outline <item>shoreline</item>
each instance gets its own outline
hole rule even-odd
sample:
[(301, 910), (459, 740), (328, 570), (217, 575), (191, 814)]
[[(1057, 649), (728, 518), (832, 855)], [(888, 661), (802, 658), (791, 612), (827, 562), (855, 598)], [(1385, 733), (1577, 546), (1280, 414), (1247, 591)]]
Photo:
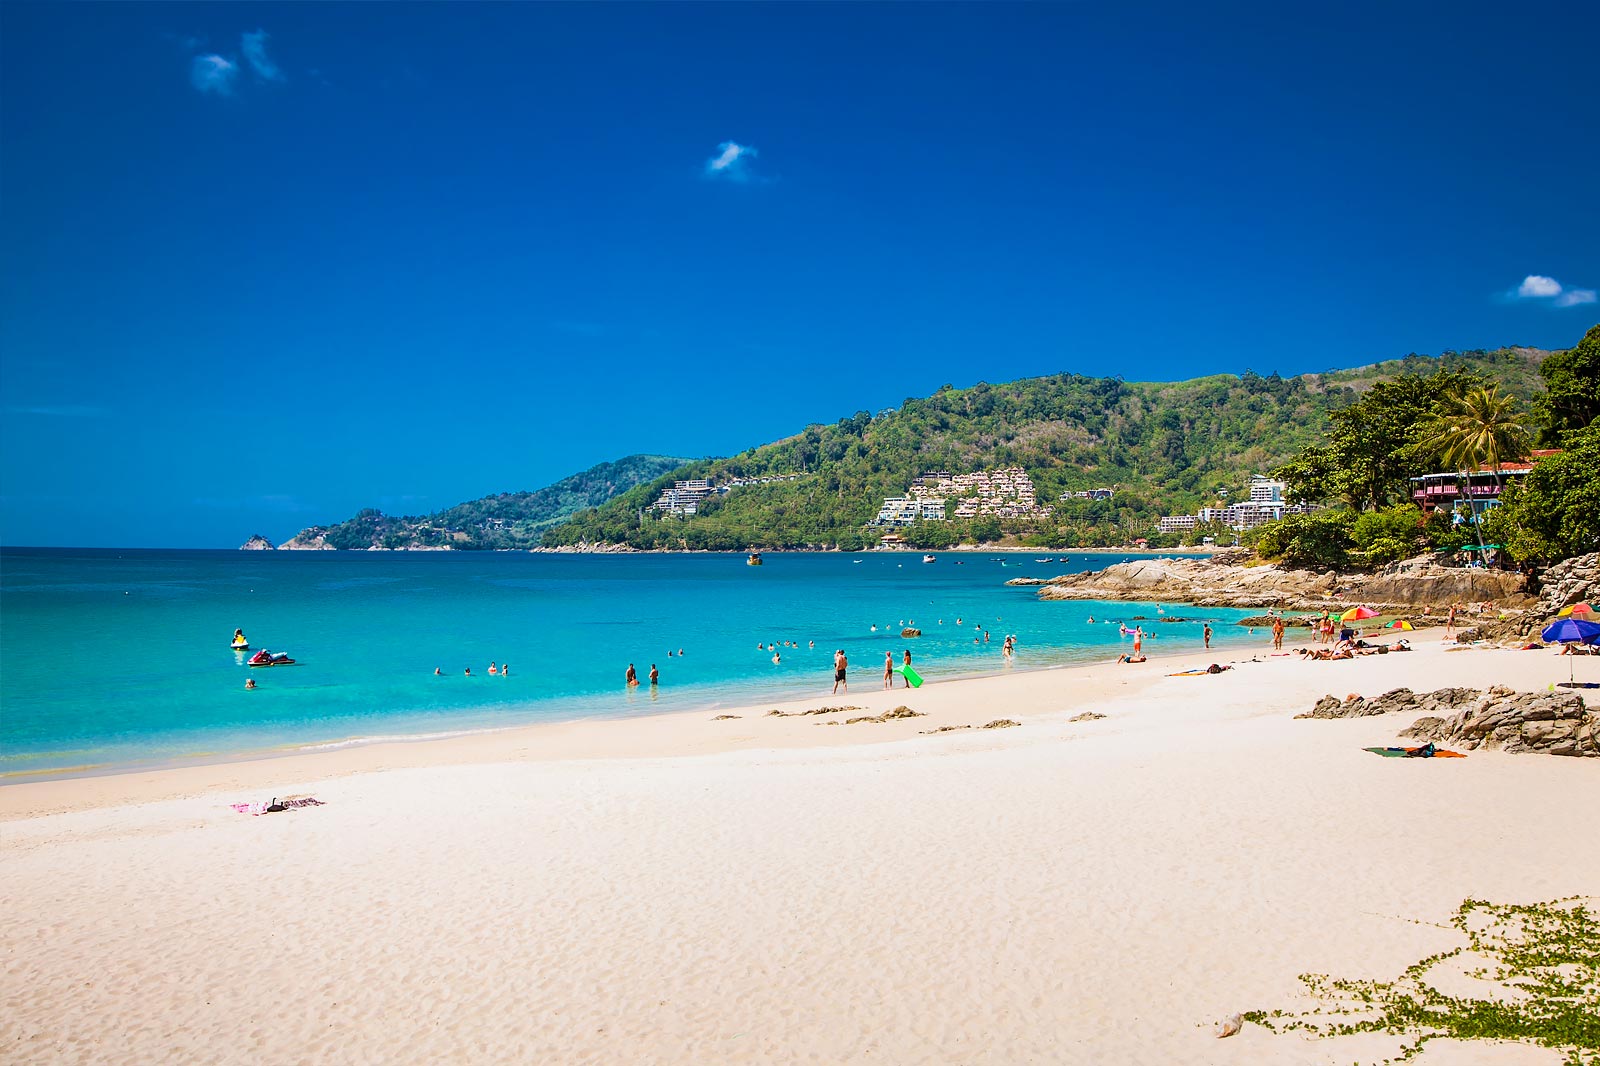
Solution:
[[(670, 711), (582, 717), (398, 737), (351, 737), (144, 766), (106, 765), (31, 772), (0, 778), (0, 824), (10, 819), (138, 801), (150, 786), (164, 799), (193, 793), (201, 779), (216, 778), (239, 783), (230, 787), (269, 787), (273, 779), (325, 775), (329, 779), (382, 770), (494, 761), (495, 750), (502, 742), (523, 758), (589, 759), (614, 757), (665, 758), (703, 753), (713, 737), (688, 726), (727, 713), (746, 720), (764, 717), (770, 709), (790, 714), (828, 705), (853, 705), (863, 714), (878, 714), (917, 697), (935, 696), (940, 705), (959, 700), (990, 682), (1056, 674), (1074, 682), (1090, 678), (1090, 671), (1118, 668), (1115, 659), (1005, 668), (926, 682), (921, 688), (883, 690), (876, 672), (857, 678), (857, 691), (756, 701), (716, 700), (697, 707)], [(1132, 665), (1159, 669), (1134, 671), (1115, 680), (1119, 687), (1164, 675), (1159, 667), (1249, 661), (1245, 649), (1218, 647), (1208, 651), (1147, 649), (1145, 663)], [(906, 738), (902, 729), (892, 735), (848, 737), (776, 744), (783, 749), (880, 743)], [(81, 791), (91, 798), (80, 806), (66, 799), (66, 794)], [(533, 744), (553, 744), (547, 755), (532, 754)], [(33, 792), (50, 794), (43, 807), (34, 806)], [(631, 739), (616, 734), (631, 728), (639, 733)]]
[[(642, 720), (773, 706), (788, 708), (821, 698), (795, 692), (793, 684), (786, 684), (784, 692), (754, 701), (737, 692), (733, 682), (701, 682), (702, 692), (691, 706), (670, 710), (621, 709), (571, 718), (557, 717), (453, 728), (441, 720), (440, 728), (404, 734), (349, 734), (231, 750), (201, 751), (158, 758), (82, 763), (68, 766), (0, 771), (0, 817), (4, 817), (4, 793), (19, 785), (177, 771), (286, 759), (323, 752), (386, 745), (411, 746), (590, 722), (623, 724)], [(928, 687), (1043, 671), (1090, 668), (1115, 662), (1100, 655), (1128, 650), (1124, 642), (1115, 645), (1046, 649), (1056, 657), (1030, 662), (1023, 656), (1009, 665), (951, 660), (951, 673), (926, 683)], [(1189, 653), (1169, 648), (1158, 619), (1149, 619), (1144, 652), (1150, 661)], [(1214, 656), (1245, 654), (1236, 632), (1243, 623), (1218, 623), (1229, 635), (1207, 654)], [(1174, 609), (1206, 610), (1191, 604), (1172, 603)], [(1285, 644), (1304, 635), (1292, 627)], [(1119, 601), (1130, 607), (1156, 600)], [(865, 668), (876, 684), (876, 663)], [(853, 665), (852, 674), (864, 676), (862, 667)], [(573, 702), (593, 700), (593, 695), (575, 698)], [(819, 673), (819, 685), (829, 684)]]
[[(1114, 660), (1018, 667), (927, 682), (919, 689), (883, 689), (876, 673), (858, 678), (856, 691), (756, 701), (720, 701), (673, 711), (543, 721), (417, 735), (344, 738), (255, 751), (222, 754), (214, 759), (146, 766), (65, 769), (5, 780), (0, 786), (0, 824), (17, 819), (222, 791), (285, 790), (275, 782), (331, 781), (374, 772), (507, 762), (625, 759), (669, 759), (732, 751), (867, 747), (903, 741), (944, 725), (981, 727), (980, 716), (963, 710), (968, 702), (991, 704), (1019, 692), (1024, 702), (1036, 702), (1045, 681), (1057, 681), (1072, 692), (1072, 708), (1113, 697), (1135, 697), (1172, 672), (1210, 665), (1260, 665), (1273, 660), (1269, 637), (1259, 648), (1147, 650), (1145, 663), (1120, 664)], [(905, 704), (927, 716), (872, 727), (778, 732), (765, 723), (746, 736), (749, 727), (776, 715), (821, 724), (847, 715), (803, 715), (817, 707), (846, 706), (851, 716), (879, 714)], [(1290, 629), (1279, 662), (1299, 662), (1290, 649), (1309, 643), (1308, 635)], [(1407, 635), (1415, 649), (1442, 644), (1442, 633), (1415, 630)], [(727, 715), (742, 723), (738, 734), (717, 717)]]

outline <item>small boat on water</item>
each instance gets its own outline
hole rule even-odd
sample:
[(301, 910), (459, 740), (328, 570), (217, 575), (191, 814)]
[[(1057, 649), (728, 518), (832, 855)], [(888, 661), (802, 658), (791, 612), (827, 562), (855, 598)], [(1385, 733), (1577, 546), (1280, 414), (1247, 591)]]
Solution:
[(287, 665), (294, 665), (296, 661), (286, 653), (273, 653), (266, 649), (261, 649), (247, 661), (250, 667), (263, 667)]
[(760, 552), (750, 552), (747, 558), (747, 565), (754, 566), (758, 566), (763, 565), (763, 561)]
[(936, 561), (936, 557), (932, 554), (924, 554), (922, 561), (925, 563), (932, 563)]

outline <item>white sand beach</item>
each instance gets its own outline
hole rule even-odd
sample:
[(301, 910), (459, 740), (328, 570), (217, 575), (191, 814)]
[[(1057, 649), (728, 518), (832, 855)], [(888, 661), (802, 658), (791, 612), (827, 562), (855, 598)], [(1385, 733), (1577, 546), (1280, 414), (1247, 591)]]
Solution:
[[(1238, 1010), (1306, 1007), (1297, 974), (1386, 977), (1457, 940), (1444, 923), (1464, 897), (1523, 903), (1600, 892), (1600, 851), (1590, 841), (1600, 761), (1479, 751), (1455, 760), (1381, 759), (1361, 749), (1390, 742), (1415, 716), (1295, 721), (1322, 694), (1502, 684), (1529, 691), (1566, 678), (1568, 663), (1550, 651), (1451, 650), (1422, 638), (1415, 652), (1324, 664), (1223, 652), (1016, 674), (887, 692), (863, 675), (848, 698), (819, 695), (788, 710), (850, 703), (862, 712), (766, 717), (769, 707), (551, 726), (452, 740), (0, 788), (1, 1057), (12, 1063), (744, 1062), (1341, 1064), (1393, 1054), (1398, 1037), (1316, 1039), (1254, 1027), (1218, 1041), (1211, 1023)], [(1432, 1043), (1419, 1063), (1556, 1063), (1560, 1056), (1531, 1046)], [(326, 805), (250, 818), (228, 804), (312, 794)], [(927, 717), (850, 725), (828, 723), (902, 704)], [(1001, 718), (1020, 727), (923, 735), (920, 731)], [(1186, 664), (1235, 660), (1221, 675), (1166, 677)], [(1576, 662), (1579, 680), (1600, 680), (1600, 658)]]

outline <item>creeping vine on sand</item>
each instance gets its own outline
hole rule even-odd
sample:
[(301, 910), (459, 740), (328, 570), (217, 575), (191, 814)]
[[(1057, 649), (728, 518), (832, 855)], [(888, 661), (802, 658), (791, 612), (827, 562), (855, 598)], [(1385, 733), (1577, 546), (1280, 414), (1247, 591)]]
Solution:
[[(1526, 1041), (1562, 1051), (1569, 1066), (1600, 1066), (1600, 918), (1584, 904), (1585, 896), (1528, 905), (1509, 905), (1466, 899), (1451, 918), (1451, 925), (1466, 937), (1466, 944), (1415, 962), (1393, 981), (1335, 979), (1325, 975), (1301, 975), (1301, 981), (1324, 1005), (1302, 1014), (1254, 1011), (1244, 1017), (1275, 1032), (1298, 1029), (1323, 1037), (1382, 1032), (1406, 1037), (1395, 1062), (1415, 1057), (1429, 1040), (1439, 1038)], [(1486, 983), (1483, 997), (1445, 995), (1430, 982), (1431, 969), (1458, 956), (1469, 966), (1468, 975)]]

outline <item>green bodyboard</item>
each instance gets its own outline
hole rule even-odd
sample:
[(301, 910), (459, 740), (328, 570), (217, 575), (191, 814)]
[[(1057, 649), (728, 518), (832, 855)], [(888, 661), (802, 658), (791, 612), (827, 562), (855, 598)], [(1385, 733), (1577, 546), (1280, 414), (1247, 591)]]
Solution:
[(907, 665), (902, 667), (897, 668), (897, 672), (901, 673), (905, 678), (912, 688), (919, 688), (924, 681), (912, 666)]

